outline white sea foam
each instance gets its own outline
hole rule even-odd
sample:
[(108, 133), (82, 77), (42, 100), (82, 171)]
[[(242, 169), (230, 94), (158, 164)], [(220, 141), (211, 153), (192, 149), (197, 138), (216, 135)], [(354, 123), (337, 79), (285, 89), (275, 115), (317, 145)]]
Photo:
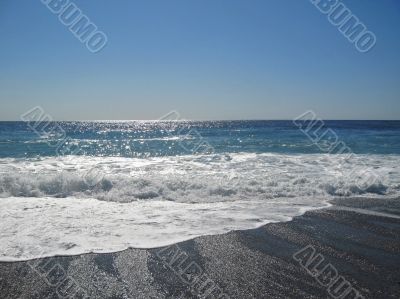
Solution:
[[(203, 235), (218, 234), (232, 230), (254, 228), (266, 223), (285, 221), (308, 210), (327, 206), (327, 201), (335, 196), (398, 196), (400, 192), (400, 155), (356, 155), (345, 161), (345, 156), (317, 154), (307, 155), (255, 154), (239, 153), (226, 155), (182, 156), (151, 158), (144, 159), (104, 157), (77, 157), (22, 159), (0, 159), (0, 207), (1, 227), (0, 260), (25, 260), (44, 256), (77, 254), (89, 252), (110, 252), (130, 247), (145, 248), (162, 246)], [(360, 174), (353, 171), (361, 166), (377, 174), (378, 179), (365, 189), (360, 183)], [(85, 178), (92, 168), (105, 175), (98, 185), (89, 184)]]

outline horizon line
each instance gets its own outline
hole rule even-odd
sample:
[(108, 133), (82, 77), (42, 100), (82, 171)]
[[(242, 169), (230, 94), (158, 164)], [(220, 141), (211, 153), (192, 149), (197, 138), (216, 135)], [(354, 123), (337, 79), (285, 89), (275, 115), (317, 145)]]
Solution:
[[(48, 122), (184, 122), (191, 121), (196, 122), (219, 121), (292, 121), (296, 120), (295, 118), (291, 119), (261, 119), (256, 118), (252, 119), (179, 119), (175, 120), (161, 119), (133, 119), (129, 120), (119, 119), (98, 119), (92, 120), (88, 119), (84, 120), (51, 120)], [(400, 119), (319, 119), (325, 121), (400, 121)], [(28, 122), (20, 119), (18, 120), (0, 120), (0, 122)], [(303, 121), (310, 121), (316, 119), (300, 119)]]

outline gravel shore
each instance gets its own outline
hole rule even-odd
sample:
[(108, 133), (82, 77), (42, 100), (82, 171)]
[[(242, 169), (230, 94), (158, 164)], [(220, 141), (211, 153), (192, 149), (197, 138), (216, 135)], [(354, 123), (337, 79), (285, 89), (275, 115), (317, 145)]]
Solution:
[(47, 258), (24, 262), (0, 263), (0, 298), (231, 298), (333, 298), (338, 295), (344, 298), (400, 298), (400, 199), (355, 199), (335, 199), (331, 208), (307, 212), (289, 222), (270, 224), (252, 230), (231, 232), (223, 235), (201, 237), (166, 247), (153, 249), (129, 249), (121, 252), (106, 254), (88, 254), (77, 256)]

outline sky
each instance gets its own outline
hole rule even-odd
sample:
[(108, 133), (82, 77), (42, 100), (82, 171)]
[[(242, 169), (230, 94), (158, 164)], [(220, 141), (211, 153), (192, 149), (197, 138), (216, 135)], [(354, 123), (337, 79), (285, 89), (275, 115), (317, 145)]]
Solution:
[(19, 120), (21, 114), (38, 105), (55, 120), (119, 120), (158, 119), (172, 110), (178, 111), (183, 119), (292, 119), (308, 110), (313, 110), (319, 118), (327, 119), (400, 119), (400, 2), (396, 0), (346, 0), (342, 1), (367, 28), (376, 35), (376, 44), (368, 53), (360, 53), (310, 0), (167, 0), (99, 0), (71, 1), (107, 36), (108, 42), (101, 51), (92, 54), (41, 0), (0, 0), (0, 120)]

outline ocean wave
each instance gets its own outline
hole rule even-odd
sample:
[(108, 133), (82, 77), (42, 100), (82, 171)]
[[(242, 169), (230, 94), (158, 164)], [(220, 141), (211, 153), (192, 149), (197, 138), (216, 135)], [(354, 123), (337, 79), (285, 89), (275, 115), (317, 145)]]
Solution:
[[(133, 158), (69, 156), (60, 158), (12, 159), (0, 159), (0, 207), (1, 227), (0, 260), (7, 261), (25, 260), (47, 256), (80, 254), (90, 252), (112, 252), (130, 247), (149, 248), (163, 246), (200, 236), (224, 233), (232, 230), (254, 228), (267, 223), (286, 221), (309, 210), (327, 207), (329, 199), (340, 196), (359, 196), (392, 197), (400, 195), (400, 156), (368, 155), (354, 155), (351, 160), (339, 155), (294, 155), (237, 153), (216, 155)], [(374, 173), (373, 180), (369, 179), (368, 173)]]
[[(353, 161), (347, 161), (339, 155), (289, 155), (267, 154), (242, 154), (198, 156), (183, 156), (141, 159), (123, 158), (74, 157), (15, 160), (9, 159), (7, 163), (0, 163), (0, 197), (66, 197), (70, 196), (101, 199), (106, 201), (125, 202), (154, 199), (181, 202), (214, 202), (230, 200), (266, 200), (277, 197), (316, 196), (348, 196), (372, 194), (377, 195), (395, 195), (399, 193), (400, 158), (396, 156), (388, 157), (375, 156), (353, 157)], [(366, 171), (374, 174), (373, 181), (369, 182), (365, 177)], [(95, 185), (89, 177), (94, 174), (99, 177)]]

